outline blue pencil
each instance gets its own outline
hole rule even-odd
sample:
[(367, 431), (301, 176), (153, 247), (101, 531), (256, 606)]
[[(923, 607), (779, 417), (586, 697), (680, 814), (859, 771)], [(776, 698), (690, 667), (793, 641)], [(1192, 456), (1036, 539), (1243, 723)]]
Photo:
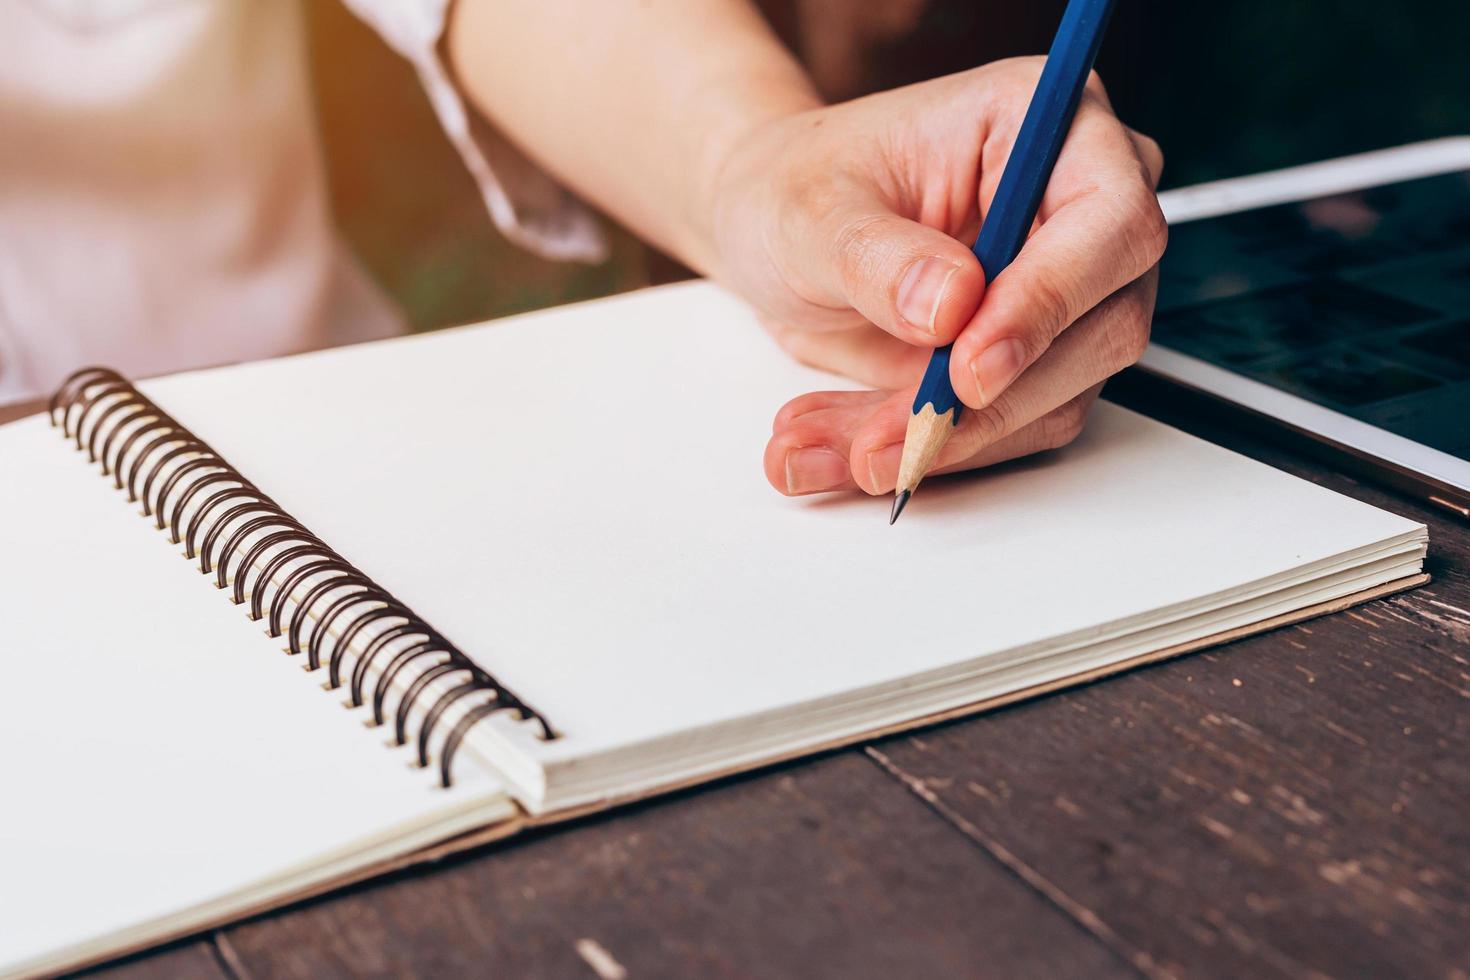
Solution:
[[(1071, 124), (1110, 17), (1114, 0), (1070, 0), (973, 249), (989, 283), (993, 283), (1022, 247)], [(949, 367), (952, 344), (935, 349), (919, 387), (908, 424), (890, 521), (894, 523), (958, 423), (962, 406), (950, 382)]]

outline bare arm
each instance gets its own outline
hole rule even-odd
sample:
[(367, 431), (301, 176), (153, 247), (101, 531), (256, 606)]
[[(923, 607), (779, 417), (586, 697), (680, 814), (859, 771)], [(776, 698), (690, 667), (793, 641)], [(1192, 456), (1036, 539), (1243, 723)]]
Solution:
[(743, 0), (458, 0), (447, 35), (452, 66), (475, 105), (561, 180), (641, 234), (705, 274), (718, 274), (710, 206), (715, 170), (744, 135), (765, 122), (820, 105), (805, 74), (775, 38), (758, 12)]
[(826, 106), (747, 0), (459, 0), (447, 39), (452, 63), (475, 105), (566, 183), (690, 265), (725, 282), (750, 301), (778, 342), (794, 357), (879, 388), (873, 392), (819, 392), (796, 399), (778, 413), (763, 465), (774, 487), (789, 494), (858, 489), (879, 494), (893, 489), (906, 417), (930, 347), (952, 342), (951, 382), (969, 410), (938, 461), (942, 470), (966, 469), (1061, 445), (1074, 437), (1104, 380), (1142, 355), (1166, 232), (1154, 192), (1163, 160), (1156, 144), (1118, 122), (1099, 80), (1090, 81), (1042, 202), (1037, 225), (1014, 263), (989, 284), (970, 248), (1039, 75), (1042, 58), (1015, 59), (834, 106)]

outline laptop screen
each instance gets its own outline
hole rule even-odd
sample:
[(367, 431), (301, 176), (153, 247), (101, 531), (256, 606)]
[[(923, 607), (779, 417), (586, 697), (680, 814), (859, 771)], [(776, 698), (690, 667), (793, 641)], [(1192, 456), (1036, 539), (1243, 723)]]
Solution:
[(1470, 459), (1470, 169), (1299, 202), (1260, 208), (1175, 225), (1163, 264), (1153, 341), (1456, 456)]

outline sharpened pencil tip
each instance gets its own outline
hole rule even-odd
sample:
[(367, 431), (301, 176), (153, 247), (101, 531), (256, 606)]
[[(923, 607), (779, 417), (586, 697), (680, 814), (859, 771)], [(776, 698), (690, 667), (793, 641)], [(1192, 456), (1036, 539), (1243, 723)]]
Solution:
[(890, 526), (895, 523), (898, 518), (903, 511), (912, 494), (910, 490), (904, 490), (896, 493), (890, 517)]

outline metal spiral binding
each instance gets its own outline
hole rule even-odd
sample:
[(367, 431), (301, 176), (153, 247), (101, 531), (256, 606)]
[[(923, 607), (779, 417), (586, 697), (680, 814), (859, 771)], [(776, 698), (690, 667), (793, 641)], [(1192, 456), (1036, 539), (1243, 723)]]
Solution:
[(269, 636), (286, 637), (288, 654), (306, 654), (306, 670), (328, 669), (327, 689), (342, 688), (346, 654), (360, 638), (365, 642), (345, 682), (353, 708), (366, 704), (371, 676), (372, 725), (385, 725), (395, 679), (408, 681), (392, 713), (393, 745), (407, 745), (413, 708), (425, 707), (415, 738), (417, 765), (428, 767), (432, 734), (461, 706), (439, 752), (440, 783), (449, 788), (453, 758), (469, 731), (480, 721), (502, 710), (537, 725), (542, 740), (558, 737), (546, 718), (468, 658), (443, 636), (306, 528), (208, 446), (113, 370), (89, 366), (64, 379), (48, 404), (50, 421), (133, 502), (199, 566), (236, 605), (247, 605), (250, 619), (266, 621)]

